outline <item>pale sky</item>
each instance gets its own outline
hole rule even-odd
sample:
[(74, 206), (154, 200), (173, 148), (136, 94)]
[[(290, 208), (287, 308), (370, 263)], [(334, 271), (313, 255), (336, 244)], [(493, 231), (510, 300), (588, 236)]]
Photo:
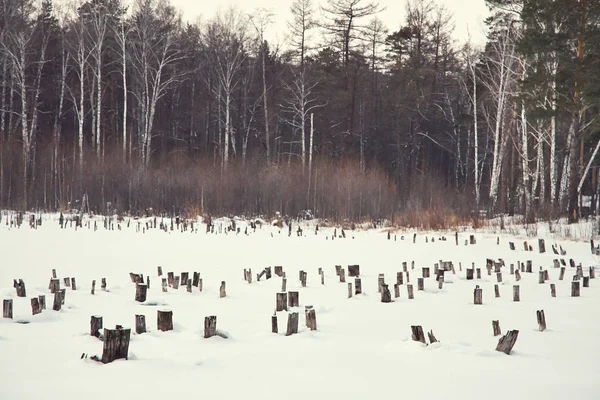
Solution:
[[(267, 38), (278, 43), (282, 43), (287, 32), (286, 22), (291, 19), (290, 6), (294, 0), (170, 0), (172, 4), (181, 11), (185, 21), (195, 21), (200, 15), (204, 19), (212, 17), (219, 8), (225, 8), (231, 5), (237, 6), (243, 11), (250, 12), (259, 7), (270, 9), (275, 15), (273, 22), (266, 34)], [(469, 32), (473, 43), (482, 46), (485, 42), (485, 27), (483, 22), (488, 15), (488, 11), (484, 0), (434, 0), (436, 4), (445, 6), (454, 16), (455, 32), (455, 39), (461, 43), (466, 42)], [(378, 0), (381, 6), (386, 7), (385, 11), (377, 15), (391, 32), (397, 30), (404, 21), (404, 13), (406, 5), (406, 0)], [(324, 4), (326, 0), (313, 0), (314, 4)]]

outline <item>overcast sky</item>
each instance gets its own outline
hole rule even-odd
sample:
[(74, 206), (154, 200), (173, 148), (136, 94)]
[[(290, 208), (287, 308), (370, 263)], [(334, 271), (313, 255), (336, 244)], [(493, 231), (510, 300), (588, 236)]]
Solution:
[[(181, 11), (185, 20), (194, 21), (200, 16), (204, 18), (209, 18), (220, 8), (234, 5), (245, 11), (249, 12), (258, 7), (264, 7), (272, 10), (275, 15), (274, 22), (267, 33), (267, 37), (278, 42), (282, 42), (287, 32), (286, 22), (291, 19), (290, 6), (293, 0), (171, 0), (172, 4)], [(460, 42), (466, 41), (469, 32), (473, 42), (483, 46), (485, 39), (484, 26), (483, 22), (489, 13), (484, 0), (434, 0), (436, 4), (443, 5), (454, 15), (455, 37)], [(390, 31), (397, 30), (404, 20), (406, 0), (379, 0), (380, 5), (387, 9), (378, 15)], [(312, 0), (316, 4), (324, 4), (326, 0)]]

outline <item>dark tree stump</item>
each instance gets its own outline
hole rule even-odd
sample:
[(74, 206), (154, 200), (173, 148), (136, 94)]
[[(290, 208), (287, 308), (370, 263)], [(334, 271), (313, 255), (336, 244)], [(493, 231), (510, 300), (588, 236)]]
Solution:
[(42, 312), (39, 302), (39, 299), (36, 297), (32, 298), (31, 299), (32, 315), (34, 315), (38, 314)]
[(272, 327), (272, 333), (278, 333), (278, 321), (277, 316), (278, 315), (274, 314), (271, 319)]
[(546, 330), (546, 324), (545, 315), (543, 310), (538, 310), (537, 312), (536, 310), (537, 320), (539, 327), (540, 332), (542, 332)]
[(482, 278), (481, 272), (481, 268), (477, 268), (476, 271), (476, 276), (478, 280), (481, 280)]
[(298, 323), (299, 321), (298, 312), (290, 312), (292, 313), (288, 313), (288, 317), (287, 326), (286, 336), (289, 336), (293, 334), (297, 334), (298, 332)]
[(131, 332), (131, 329), (120, 329), (104, 329), (104, 344), (102, 358), (102, 363), (106, 364), (121, 358), (128, 359), (128, 350)]
[(337, 276), (341, 275), (340, 274), (341, 269), (341, 265), (335, 265), (336, 273)]
[(300, 282), (301, 280), (301, 285), (302, 287), (306, 287), (307, 273), (305, 271), (301, 271), (301, 277)]
[(494, 285), (495, 297), (498, 298), (500, 297), (499, 285), (497, 284)]
[(394, 296), (395, 298), (399, 298), (400, 296), (400, 287), (398, 283), (394, 284)]
[(73, 276), (71, 279), (71, 289), (73, 290), (77, 290), (76, 280)]
[[(106, 291), (106, 289), (107, 285), (106, 278), (101, 278), (101, 290)], [(149, 277), (147, 277), (148, 281), (149, 283)], [(147, 285), (149, 289), (149, 284), (147, 284)]]
[(167, 275), (168, 283), (169, 287), (173, 287), (174, 277), (174, 273), (172, 272), (168, 272)]
[(162, 267), (160, 266), (158, 266), (157, 269), (157, 276), (159, 276), (159, 277), (163, 275)]
[(515, 271), (515, 269), (514, 264), (510, 264), (510, 274), (513, 275), (514, 275)]
[(317, 330), (316, 312), (312, 306), (306, 306), (305, 311), (306, 326), (312, 331)]
[(412, 284), (409, 284), (407, 285), (408, 299), (414, 299), (414, 295), (413, 286)]
[(63, 282), (65, 286), (66, 287), (70, 287), (71, 285), (71, 281), (69, 277), (65, 277), (64, 279), (63, 277)]
[(181, 286), (187, 286), (187, 282), (189, 278), (189, 272), (182, 272), (181, 275), (180, 282)]
[(168, 287), (167, 280), (166, 278), (162, 278), (162, 292), (166, 292), (168, 291)]
[(200, 292), (204, 291), (203, 290), (203, 280), (201, 277), (199, 280), (198, 287)]
[(266, 267), (265, 270), (265, 275), (267, 280), (271, 279), (272, 275), (271, 267)]
[(482, 305), (482, 289), (477, 285), (474, 291), (474, 304), (477, 305)]
[(589, 284), (590, 278), (586, 276), (584, 277), (583, 278), (583, 285), (581, 285), (585, 288), (589, 287)]
[(539, 253), (542, 254), (546, 252), (545, 246), (545, 242), (544, 239), (539, 239), (538, 241), (539, 249)]
[(348, 298), (351, 298), (353, 295), (353, 286), (351, 282), (349, 282), (348, 285)]
[(498, 336), (501, 335), (501, 331), (499, 323), (499, 320), (493, 320), (492, 322), (493, 332), (494, 336)]
[(220, 287), (220, 292), (219, 290), (220, 296), (220, 298), (222, 298), (226, 297), (226, 285), (225, 281), (222, 281)]
[(524, 241), (523, 246), (524, 244), (524, 251), (528, 251), (529, 249), (529, 247), (527, 241)]
[(7, 318), (12, 319), (13, 317), (13, 299), (4, 299), (3, 302), (3, 318)]
[(509, 356), (515, 344), (518, 337), (519, 331), (517, 330), (507, 331), (507, 334), (501, 337), (496, 348), (496, 352), (497, 351), (503, 352)]
[(515, 278), (517, 282), (521, 280), (521, 277), (520, 272), (521, 271), (517, 270), (515, 272)]
[(476, 244), (476, 240), (474, 235), (470, 235), (470, 243), (471, 245), (475, 245)]
[(280, 277), (284, 276), (283, 275), (283, 267), (281, 266), (274, 266), (274, 274)]
[(321, 271), (320, 275), (321, 279), (321, 285), (324, 285), (324, 271)]
[(173, 312), (170, 310), (158, 310), (157, 313), (157, 329), (161, 331), (168, 331), (173, 330)]
[(550, 279), (549, 272), (548, 270), (544, 270), (544, 277), (546, 281)]
[(56, 291), (54, 294), (53, 309), (55, 311), (59, 311), (61, 310), (62, 300), (62, 296), (60, 291)]
[(346, 282), (345, 275), (345, 270), (342, 268), (339, 273), (339, 278), (341, 283), (345, 283)]
[(385, 283), (385, 279), (384, 274), (379, 274), (378, 277), (378, 293), (381, 293), (382, 291), (382, 285), (386, 284)]
[(360, 276), (360, 269), (359, 265), (348, 265), (348, 276), (351, 277), (356, 277)]
[(539, 271), (539, 278), (538, 280), (539, 284), (544, 284), (545, 282), (545, 275), (547, 275), (543, 272), (545, 271)]
[(276, 293), (276, 312), (287, 310), (287, 293)]
[(99, 337), (100, 335), (100, 331), (103, 327), (103, 320), (102, 316), (91, 316), (90, 323), (90, 335), (95, 337)]
[(397, 282), (395, 282), (399, 285), (403, 285), (403, 273), (401, 272), (397, 272)]
[(419, 291), (423, 291), (424, 289), (424, 278), (419, 278), (417, 279), (418, 289)]
[(215, 336), (217, 332), (216, 323), (217, 325), (217, 317), (215, 316), (207, 316), (206, 318), (205, 316), (204, 327), (204, 338), (209, 338)]
[(411, 330), (412, 334), (411, 336), (412, 340), (426, 344), (425, 336), (423, 331), (422, 326), (411, 326)]
[(532, 273), (533, 271), (533, 265), (531, 260), (528, 260), (526, 263), (526, 268), (525, 272), (528, 273)]
[(61, 305), (63, 305), (65, 304), (66, 296), (66, 289), (61, 289), (59, 293), (60, 293), (61, 299)]
[(45, 295), (40, 295), (39, 294), (38, 299), (40, 306), (41, 309), (44, 310), (46, 309), (46, 306)]
[(519, 285), (513, 285), (513, 301), (515, 302), (519, 302), (520, 300), (520, 289)]
[(428, 335), (428, 337), (431, 345), (432, 344), (438, 342), (438, 341), (433, 332), (433, 330), (431, 330), (427, 333)]
[(430, 276), (430, 268), (428, 267), (423, 267), (422, 270), (422, 277), (425, 278), (429, 278)]
[(140, 302), (145, 302), (147, 297), (147, 285), (142, 283), (137, 283), (136, 286), (135, 301)]
[(57, 277), (56, 269), (52, 269), (52, 278), (54, 279), (58, 278)]
[(561, 267), (559, 278), (559, 280), (563, 281), (562, 280), (564, 279), (564, 274), (565, 276), (566, 269), (565, 267)]
[[(17, 297), (26, 297), (26, 290), (25, 285), (22, 279), (17, 280), (13, 280), (13, 285), (16, 290), (16, 293)], [(58, 279), (56, 281), (60, 282), (58, 280)]]
[(95, 294), (95, 290), (96, 280), (93, 280), (92, 283), (91, 290), (91, 294), (93, 295)]
[(391, 296), (391, 294), (387, 284), (382, 284), (381, 287), (382, 291), (381, 292), (381, 302), (384, 303), (389, 303), (392, 301)]
[[(192, 286), (194, 287), (198, 287), (198, 282), (200, 277), (200, 273), (198, 272), (193, 272)], [(246, 273), (246, 270), (243, 271)], [(246, 281), (246, 278), (245, 279)]]
[(54, 293), (60, 290), (60, 281), (57, 279), (51, 279), (49, 283), (49, 289), (51, 293)]
[(571, 297), (579, 297), (580, 295), (580, 282), (578, 281), (573, 281), (571, 287)]
[(444, 280), (444, 276), (442, 274), (438, 280), (438, 289), (441, 290), (443, 289)]
[(362, 293), (362, 289), (361, 278), (355, 278), (355, 295), (358, 295)]
[(509, 242), (509, 247), (511, 251), (514, 251), (515, 250), (515, 246), (514, 242)]
[(503, 273), (499, 272), (497, 274), (496, 272), (497, 281), (498, 283), (502, 283), (502, 274)]
[(281, 291), (284, 292), (288, 291), (287, 290), (287, 278), (282, 278), (282, 287)]
[(467, 268), (466, 271), (466, 279), (469, 280), (473, 280), (474, 278), (474, 270), (472, 269)]
[(173, 284), (172, 286), (174, 290), (177, 290), (179, 287), (180, 281), (180, 277), (178, 276), (174, 276), (173, 279)]
[(407, 272), (408, 271), (407, 262), (402, 262), (403, 272)]
[(192, 280), (190, 279), (188, 279), (186, 287), (188, 293), (192, 293)]
[(558, 259), (554, 259), (553, 262), (553, 267), (557, 269), (560, 268), (560, 263)]
[(288, 307), (299, 307), (299, 292), (295, 291), (294, 292), (290, 291), (289, 293), (288, 291)]
[(556, 297), (556, 289), (555, 284), (550, 284), (551, 293), (551, 297)]
[(589, 278), (591, 279), (595, 279), (595, 267), (589, 267)]

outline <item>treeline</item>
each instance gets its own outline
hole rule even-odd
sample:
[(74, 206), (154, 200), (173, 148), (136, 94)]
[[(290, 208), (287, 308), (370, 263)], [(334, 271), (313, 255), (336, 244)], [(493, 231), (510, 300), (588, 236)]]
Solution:
[(0, 0), (0, 207), (56, 209), (75, 207), (99, 211), (139, 212), (151, 208), (157, 212), (190, 212), (268, 214), (277, 211), (293, 216), (310, 209), (314, 215), (341, 220), (389, 218), (419, 224), (407, 214), (472, 215), (482, 210), (535, 215), (568, 213), (574, 219), (595, 202), (600, 172), (594, 162), (598, 148), (598, 96), (600, 92), (599, 1), (487, 0), (493, 10), (488, 41), (484, 49), (454, 41), (452, 14), (430, 0), (408, 0), (402, 29), (390, 33), (377, 17), (379, 4), (366, 0), (328, 0), (321, 8), (309, 0), (295, 0), (290, 7), (288, 44), (278, 48), (264, 39), (274, 17), (265, 9), (247, 15), (230, 7), (207, 21), (186, 24), (166, 0), (137, 0), (129, 10), (120, 0), (92, 0), (57, 9), (50, 0)]

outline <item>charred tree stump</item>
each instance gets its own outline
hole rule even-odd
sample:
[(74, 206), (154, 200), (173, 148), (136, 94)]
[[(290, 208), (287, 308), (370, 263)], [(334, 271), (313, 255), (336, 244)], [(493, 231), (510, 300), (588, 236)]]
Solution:
[(160, 266), (158, 266), (157, 269), (157, 276), (159, 276), (159, 277), (163, 275), (162, 267)]
[(103, 327), (103, 320), (102, 316), (91, 316), (90, 323), (90, 335), (96, 337), (100, 337), (101, 334), (100, 331)]
[(335, 265), (336, 273), (337, 276), (341, 275), (340, 274), (341, 269), (341, 265)]
[(515, 269), (514, 264), (510, 264), (510, 274), (513, 275), (514, 275), (515, 271)]
[(362, 289), (361, 278), (355, 278), (355, 295), (358, 295), (362, 293)]
[(509, 247), (511, 251), (514, 251), (515, 250), (515, 246), (514, 242), (509, 242)]
[(481, 268), (477, 268), (476, 271), (476, 276), (478, 280), (481, 280), (482, 278), (481, 272)]
[(391, 294), (387, 284), (382, 284), (381, 287), (382, 291), (381, 292), (381, 302), (384, 303), (389, 303), (392, 301), (391, 296)]
[(513, 285), (513, 301), (515, 302), (519, 302), (520, 300), (520, 289), (519, 285)]
[(401, 272), (397, 272), (397, 282), (395, 282), (399, 285), (403, 285), (403, 273)]
[(287, 290), (287, 278), (282, 278), (282, 287), (281, 291), (284, 292), (288, 291)]
[(145, 302), (147, 297), (147, 285), (143, 283), (137, 283), (136, 286), (135, 301), (140, 302)]
[(531, 260), (528, 260), (526, 263), (526, 273), (532, 273), (533, 271), (533, 265)]
[(496, 272), (497, 281), (498, 283), (502, 283), (502, 274), (503, 273), (499, 272), (497, 274)]
[(386, 284), (385, 283), (385, 279), (384, 274), (379, 274), (378, 277), (378, 292), (381, 293), (382, 291), (382, 285)]
[(128, 359), (128, 352), (131, 330), (119, 328), (120, 329), (104, 329), (104, 344), (102, 358), (102, 363), (106, 364), (121, 358)]
[[(24, 282), (22, 279), (17, 280), (13, 280), (13, 285), (16, 290), (16, 293), (17, 297), (26, 297), (26, 290)], [(58, 279), (56, 281), (60, 282), (58, 280)]]
[(497, 284), (494, 285), (495, 297), (498, 298), (500, 297), (499, 285)]
[(209, 338), (215, 336), (217, 332), (216, 323), (217, 325), (217, 317), (215, 316), (207, 316), (206, 318), (205, 316), (204, 327), (204, 338)]
[(503, 352), (509, 356), (515, 344), (518, 337), (519, 331), (517, 330), (507, 331), (507, 334), (501, 337), (496, 348), (496, 352), (497, 351)]
[(52, 278), (54, 279), (58, 278), (57, 277), (56, 269), (52, 269)]
[(419, 291), (423, 291), (424, 289), (424, 278), (419, 278), (417, 279), (418, 289)]
[(591, 279), (595, 279), (595, 267), (589, 267), (589, 278)]
[(181, 286), (187, 286), (187, 282), (189, 278), (189, 272), (182, 272), (181, 275), (180, 282)]
[(339, 275), (340, 281), (341, 283), (345, 283), (346, 282), (345, 277), (345, 273), (344, 269), (340, 269)]
[(408, 299), (414, 299), (414, 295), (413, 286), (412, 284), (409, 284), (407, 285)]
[(466, 279), (469, 280), (473, 280), (474, 278), (474, 273), (473, 275), (474, 270), (472, 269), (467, 268), (466, 271)]
[(300, 276), (301, 285), (302, 287), (306, 287), (307, 273), (305, 271), (301, 271)]
[(265, 276), (267, 280), (271, 279), (272, 275), (272, 272), (271, 267), (266, 267), (265, 270)]
[(162, 292), (166, 292), (168, 291), (167, 287), (168, 288), (167, 280), (166, 278), (162, 278)]
[(56, 291), (54, 294), (53, 309), (55, 311), (59, 311), (61, 310), (62, 300), (62, 296), (60, 291)]
[(219, 290), (220, 296), (220, 298), (222, 298), (226, 297), (226, 285), (225, 281), (222, 281), (220, 287), (220, 292)]
[(287, 293), (276, 293), (276, 312), (287, 310)]
[(60, 281), (57, 279), (51, 279), (49, 283), (49, 289), (51, 293), (54, 293), (60, 290)]
[(482, 289), (477, 285), (474, 291), (474, 304), (477, 305), (482, 305)]
[(71, 282), (69, 277), (65, 277), (64, 279), (63, 277), (63, 282), (65, 286), (65, 287), (69, 287), (71, 286)]
[(412, 340), (426, 344), (425, 336), (423, 331), (422, 326), (411, 326), (411, 330), (412, 334), (411, 336)]
[(360, 276), (360, 269), (359, 265), (348, 265), (348, 276), (351, 277), (356, 277)]
[[(192, 286), (194, 287), (198, 287), (198, 282), (200, 278), (200, 273), (198, 272), (193, 272)], [(246, 270), (244, 270), (245, 272), (246, 274)]]
[(539, 278), (538, 280), (539, 284), (544, 284), (545, 282), (545, 275), (547, 275), (543, 272), (545, 271), (539, 271)]
[(71, 280), (71, 289), (73, 290), (77, 290), (76, 281), (74, 277), (72, 277)]
[[(106, 278), (102, 278), (101, 281), (101, 290), (106, 291), (107, 284), (106, 282)], [(147, 277), (148, 281), (149, 283), (149, 277)], [(149, 284), (147, 284), (148, 286), (149, 289)]]
[(315, 311), (313, 307), (314, 306), (306, 306), (305, 311), (306, 326), (312, 331), (317, 330), (316, 312)]
[(493, 320), (492, 322), (493, 332), (494, 336), (498, 336), (501, 335), (501, 331), (499, 323), (499, 320)]
[(539, 249), (539, 253), (542, 254), (546, 252), (545, 246), (545, 242), (544, 239), (539, 239), (538, 241)]
[(193, 280), (189, 279), (188, 278), (186, 288), (188, 293), (192, 293), (192, 281)]
[(161, 331), (168, 331), (173, 330), (173, 312), (170, 310), (158, 310), (157, 313), (157, 329)]
[(277, 314), (275, 314), (271, 317), (272, 333), (278, 333), (278, 323)]
[(399, 298), (400, 296), (400, 287), (398, 283), (394, 284), (394, 296), (395, 298)]
[(38, 299), (40, 306), (41, 309), (44, 310), (46, 309), (46, 306), (45, 295), (40, 295), (39, 294)]
[(515, 278), (517, 282), (521, 280), (521, 277), (520, 272), (521, 271), (517, 270), (515, 272)]
[(571, 285), (571, 297), (579, 297), (580, 295), (580, 282), (578, 281), (573, 281)]
[(275, 266), (274, 269), (274, 274), (280, 277), (284, 276), (283, 275), (283, 267), (281, 266)]
[(63, 305), (65, 304), (66, 296), (66, 289), (61, 289), (59, 293), (60, 293), (61, 299), (61, 305)]
[(539, 327), (540, 332), (542, 332), (546, 330), (546, 322), (545, 317), (544, 310), (538, 310), (537, 312), (536, 310), (537, 320)]
[(294, 292), (290, 291), (289, 293), (288, 291), (288, 307), (299, 307), (299, 292), (295, 291)]
[(402, 262), (403, 272), (407, 272), (408, 271), (407, 262)]
[(321, 279), (321, 284), (324, 285), (324, 271), (321, 271), (320, 275)]
[(32, 298), (31, 299), (32, 315), (34, 315), (38, 314), (42, 312), (39, 302), (39, 299), (36, 297)]
[(299, 321), (298, 312), (290, 312), (292, 313), (288, 313), (288, 317), (287, 326), (286, 336), (289, 336), (293, 334), (297, 334), (298, 332), (298, 323)]
[(430, 268), (428, 267), (423, 267), (422, 270), (422, 277), (425, 278), (429, 278), (430, 276)]
[(583, 279), (583, 285), (581, 285), (585, 288), (589, 287), (589, 284), (590, 278), (586, 276), (584, 276)]
[(201, 293), (203, 290), (203, 279), (201, 278), (199, 279), (198, 288)]
[(146, 332), (146, 326), (145, 315), (137, 315), (136, 313), (135, 318), (135, 326), (136, 334), (141, 334)]
[(428, 337), (431, 345), (432, 344), (438, 342), (438, 341), (433, 332), (433, 330), (431, 330), (427, 333), (428, 335)]
[(13, 317), (13, 299), (4, 299), (3, 302), (3, 318), (7, 318), (12, 319)]
[(556, 297), (556, 289), (555, 284), (550, 284), (551, 293), (551, 297)]
[(474, 235), (470, 235), (470, 243), (471, 245), (475, 245), (476, 244), (476, 240)]
[(442, 274), (438, 280), (438, 289), (441, 290), (443, 289), (444, 280), (444, 276)]
[(174, 273), (172, 272), (168, 272), (167, 275), (168, 283), (169, 287), (173, 287), (174, 281)]
[(172, 284), (173, 289), (177, 290), (179, 288), (180, 282), (180, 277), (178, 276), (174, 276), (173, 279), (173, 286)]

